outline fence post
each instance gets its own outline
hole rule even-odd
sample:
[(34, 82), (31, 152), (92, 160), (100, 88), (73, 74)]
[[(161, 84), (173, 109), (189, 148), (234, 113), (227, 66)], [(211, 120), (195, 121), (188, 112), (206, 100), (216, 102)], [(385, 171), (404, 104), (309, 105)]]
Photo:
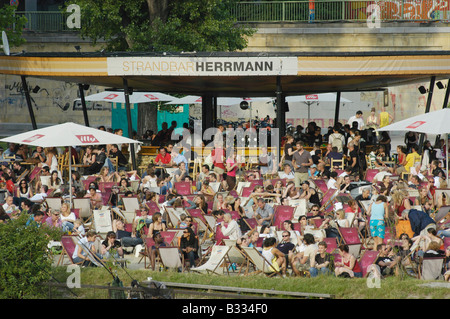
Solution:
[(342, 0), (342, 19), (340, 20), (345, 20), (345, 0)]

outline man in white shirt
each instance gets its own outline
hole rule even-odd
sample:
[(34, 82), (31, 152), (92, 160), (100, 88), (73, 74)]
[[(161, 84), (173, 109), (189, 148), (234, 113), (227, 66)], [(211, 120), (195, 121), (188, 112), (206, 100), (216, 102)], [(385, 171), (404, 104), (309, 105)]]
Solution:
[(348, 123), (350, 126), (351, 129), (353, 126), (353, 122), (357, 122), (358, 124), (357, 128), (358, 130), (362, 130), (364, 126), (364, 121), (362, 117), (363, 115), (362, 111), (357, 111), (355, 116), (350, 117), (348, 121)]
[(221, 226), (221, 230), (223, 234), (223, 235), (229, 237), (229, 239), (236, 240), (240, 238), (241, 238), (242, 234), (240, 229), (239, 226), (235, 220), (233, 220), (230, 213), (225, 213), (223, 218), (223, 222), (219, 223), (219, 226)]
[(34, 195), (34, 196), (30, 198), (30, 201), (36, 203), (36, 202), (40, 203), (44, 201), (47, 196), (48, 188), (48, 186), (46, 185), (42, 185), (40, 191), (41, 192)]
[(6, 198), (4, 205), (3, 203), (3, 208), (7, 214), (10, 214), (17, 210), (18, 210), (18, 208), (17, 206), (13, 204), (13, 196), (8, 195)]
[(278, 173), (279, 178), (282, 179), (293, 180), (295, 176), (293, 171), (292, 170), (291, 166), (288, 164), (284, 164), (284, 166), (283, 171), (279, 172)]
[(337, 189), (337, 179), (336, 181), (337, 175), (337, 173), (338, 172), (334, 171), (330, 173), (330, 178), (327, 183), (327, 188), (330, 189)]

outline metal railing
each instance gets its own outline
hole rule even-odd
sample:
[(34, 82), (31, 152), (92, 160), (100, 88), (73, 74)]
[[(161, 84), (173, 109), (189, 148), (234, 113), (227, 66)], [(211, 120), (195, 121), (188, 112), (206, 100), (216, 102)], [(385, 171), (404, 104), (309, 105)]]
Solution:
[[(259, 1), (241, 1), (236, 3), (232, 11), (238, 22), (313, 22), (354, 21), (362, 22), (374, 18), (376, 14), (381, 21), (426, 21), (443, 20), (448, 21), (450, 18), (450, 1), (438, 1), (394, 0), (377, 1), (369, 0), (318, 0), (288, 1)], [(314, 16), (310, 16), (310, 9), (314, 10)]]
[(79, 29), (70, 29), (67, 25), (66, 20), (69, 15), (70, 14), (57, 11), (16, 11), (16, 14), (24, 16), (27, 18), (27, 22), (24, 28), (24, 31), (47, 32), (77, 31)]
[[(414, 0), (385, 0), (381, 1), (367, 0), (334, 0), (270, 1), (237, 1), (230, 11), (239, 23), (251, 22), (352, 22), (363, 22), (376, 17), (382, 22), (399, 21), (450, 21), (450, 0), (435, 1), (427, 0), (420, 1)], [(70, 29), (67, 25), (66, 19), (71, 14), (57, 11), (33, 11), (21, 12), (17, 11), (16, 14), (24, 15), (28, 20), (25, 30), (40, 32), (53, 32), (76, 31), (79, 29)], [(84, 19), (81, 11), (82, 29), (89, 19)], [(311, 15), (310, 7), (314, 9), (314, 16)]]

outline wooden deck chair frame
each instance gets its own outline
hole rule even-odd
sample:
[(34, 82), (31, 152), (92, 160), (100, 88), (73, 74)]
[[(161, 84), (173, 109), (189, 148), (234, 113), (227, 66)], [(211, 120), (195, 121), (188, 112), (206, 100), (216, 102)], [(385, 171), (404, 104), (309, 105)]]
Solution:
[(177, 269), (181, 268), (182, 272), (184, 272), (184, 259), (182, 254), (180, 254), (179, 249), (178, 247), (159, 247), (160, 262), (164, 268), (175, 269), (179, 270)]
[[(228, 271), (227, 263), (226, 262), (226, 258), (231, 247), (224, 245), (213, 245), (209, 259), (203, 264), (197, 267), (194, 267), (189, 270), (200, 273), (215, 274), (223, 274)], [(217, 271), (221, 268), (221, 272)]]
[(281, 273), (274, 268), (255, 247), (242, 247), (242, 250), (249, 262), (251, 262), (255, 267), (255, 271), (252, 273), (246, 273), (246, 275), (257, 274), (261, 274), (261, 273), (267, 276), (268, 277), (270, 277), (281, 274)]

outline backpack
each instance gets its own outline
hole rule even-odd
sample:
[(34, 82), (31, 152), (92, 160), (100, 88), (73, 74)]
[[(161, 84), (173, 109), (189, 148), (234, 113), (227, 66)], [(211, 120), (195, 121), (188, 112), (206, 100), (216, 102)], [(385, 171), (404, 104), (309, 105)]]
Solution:
[(332, 147), (337, 147), (339, 153), (343, 151), (343, 145), (342, 140), (341, 140), (339, 135), (334, 134), (333, 133), (332, 138), (333, 136)]

